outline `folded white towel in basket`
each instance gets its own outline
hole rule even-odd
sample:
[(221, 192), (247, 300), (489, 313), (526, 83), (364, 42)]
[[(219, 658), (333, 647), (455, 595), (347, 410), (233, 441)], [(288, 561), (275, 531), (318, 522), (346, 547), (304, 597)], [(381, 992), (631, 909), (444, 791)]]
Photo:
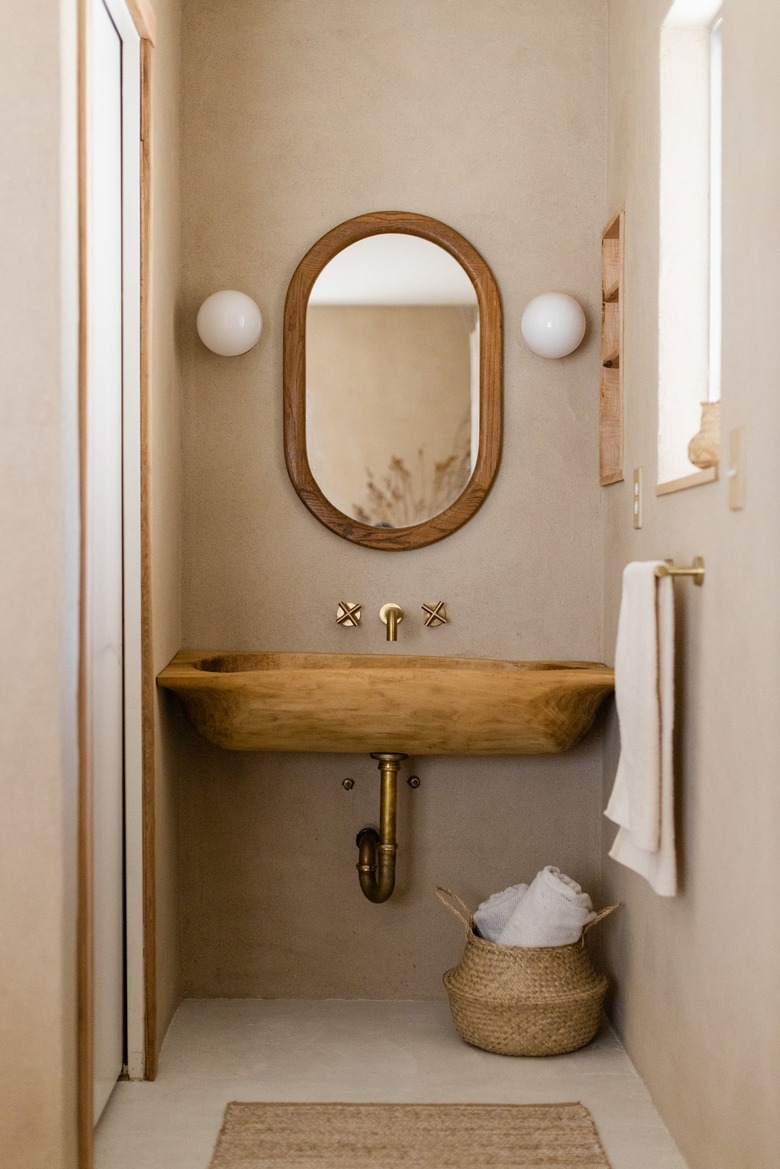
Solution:
[(539, 947), (565, 945), (578, 941), (585, 925), (596, 918), (590, 898), (573, 879), (563, 874), (555, 866), (548, 866), (539, 872), (520, 901), (497, 940), (501, 945), (528, 947)]
[(497, 942), (500, 935), (529, 887), (527, 883), (520, 883), (492, 895), (478, 907), (473, 916), (475, 924), (481, 936), (488, 941)]

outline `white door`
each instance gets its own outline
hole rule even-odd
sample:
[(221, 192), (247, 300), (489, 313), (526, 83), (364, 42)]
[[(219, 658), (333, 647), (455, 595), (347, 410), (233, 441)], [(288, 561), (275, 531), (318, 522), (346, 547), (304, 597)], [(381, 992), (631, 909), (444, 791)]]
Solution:
[[(134, 523), (127, 534), (128, 511), (133, 512), (135, 441), (128, 441), (128, 425), (135, 427), (133, 403), (138, 397), (137, 291), (130, 270), (138, 265), (133, 203), (127, 188), (128, 147), (126, 97), (122, 81), (128, 65), (128, 40), (137, 65), (137, 38), (111, 0), (90, 0), (88, 69), (87, 266), (86, 510), (86, 603), (87, 701), (93, 793), (94, 903), (94, 1117), (97, 1122), (127, 1061), (126, 1024), (125, 801), (126, 763), (135, 728), (127, 726), (127, 709), (135, 705), (133, 666), (137, 639), (134, 587), (128, 573), (128, 557), (134, 561)], [(137, 170), (137, 160), (130, 159), (130, 172)]]

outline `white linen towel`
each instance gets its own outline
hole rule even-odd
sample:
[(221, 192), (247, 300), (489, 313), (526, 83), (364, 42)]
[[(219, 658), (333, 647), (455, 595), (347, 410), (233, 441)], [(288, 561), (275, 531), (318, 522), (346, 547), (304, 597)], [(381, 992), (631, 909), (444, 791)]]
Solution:
[(547, 866), (537, 874), (498, 938), (501, 945), (529, 947), (559, 946), (573, 943), (579, 940), (584, 926), (595, 918), (591, 899), (573, 879), (563, 874), (555, 866)]
[(482, 937), (488, 941), (497, 942), (500, 935), (520, 901), (529, 888), (528, 884), (520, 883), (492, 895), (478, 907), (474, 914), (474, 921)]
[(615, 690), (621, 742), (620, 756), (614, 787), (604, 814), (620, 826), (609, 856), (643, 876), (660, 896), (674, 896), (677, 890), (674, 827), (672, 740), (673, 721), (674, 622), (672, 578), (655, 576), (655, 570), (660, 561), (630, 563), (624, 571), (615, 660)]

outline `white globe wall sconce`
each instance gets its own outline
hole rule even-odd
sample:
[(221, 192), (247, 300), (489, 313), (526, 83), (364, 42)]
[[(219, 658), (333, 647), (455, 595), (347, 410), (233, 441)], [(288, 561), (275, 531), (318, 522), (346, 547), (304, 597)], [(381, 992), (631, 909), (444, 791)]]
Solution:
[(521, 323), (522, 335), (529, 348), (538, 355), (547, 358), (561, 358), (573, 352), (582, 341), (586, 327), (585, 315), (579, 303), (572, 297), (564, 293), (554, 292), (539, 295), (530, 301), (524, 312)]
[(211, 295), (202, 303), (197, 316), (197, 331), (204, 345), (218, 355), (231, 357), (243, 354), (252, 349), (259, 339), (262, 331), (262, 316), (256, 303), (247, 294), (234, 290), (222, 290)]

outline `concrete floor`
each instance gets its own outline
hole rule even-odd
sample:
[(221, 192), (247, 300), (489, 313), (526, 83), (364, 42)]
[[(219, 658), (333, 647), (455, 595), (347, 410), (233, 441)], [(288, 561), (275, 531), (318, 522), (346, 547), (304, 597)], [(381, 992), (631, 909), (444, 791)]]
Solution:
[(96, 1169), (207, 1169), (227, 1101), (466, 1102), (521, 1103), (581, 1101), (592, 1113), (612, 1169), (686, 1169), (685, 1163), (658, 1115), (643, 1084), (613, 1032), (606, 1025), (593, 1043), (575, 1054), (539, 1059), (499, 1057), (468, 1046), (454, 1032), (446, 1002), (253, 1000), (186, 1000), (175, 1016), (161, 1054), (159, 1076), (155, 1083), (118, 1082), (96, 1132)]

